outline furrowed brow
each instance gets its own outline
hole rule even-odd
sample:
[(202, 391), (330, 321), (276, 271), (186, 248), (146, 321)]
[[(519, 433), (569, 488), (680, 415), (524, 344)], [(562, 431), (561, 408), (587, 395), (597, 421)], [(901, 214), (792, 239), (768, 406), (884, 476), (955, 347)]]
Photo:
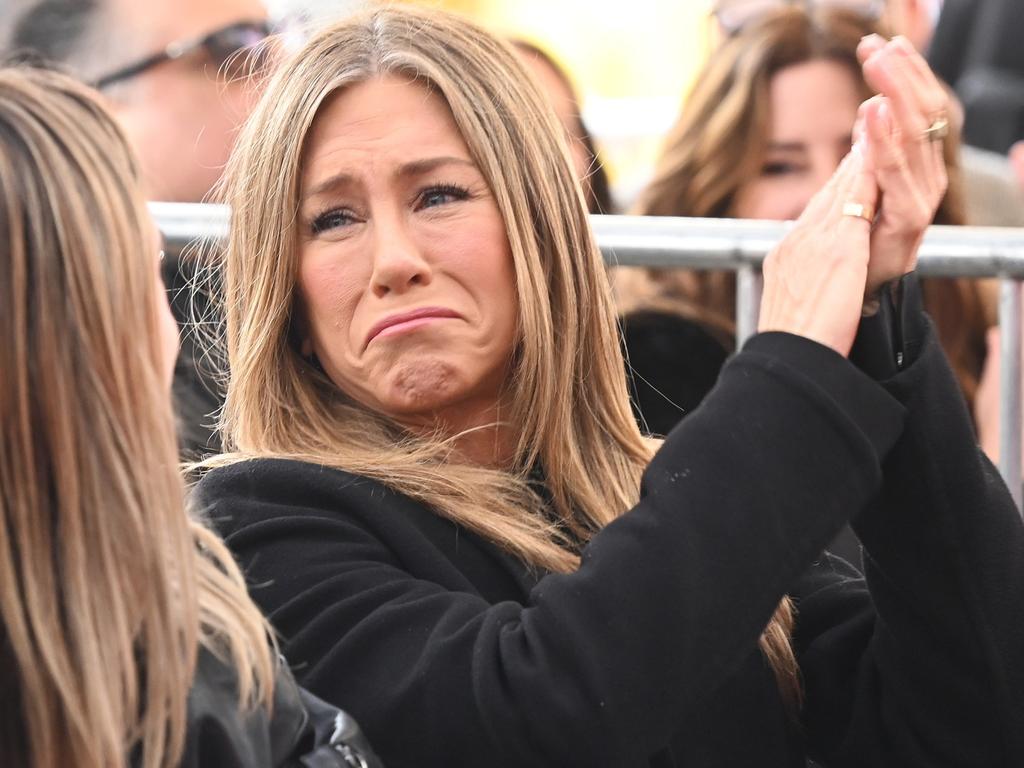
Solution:
[(346, 173), (340, 173), (331, 176), (315, 185), (306, 192), (302, 197), (303, 201), (329, 193), (348, 185), (354, 181), (354, 177)]
[(401, 177), (414, 177), (426, 174), (445, 166), (454, 165), (476, 169), (476, 164), (470, 160), (464, 158), (452, 156), (442, 156), (440, 157), (428, 158), (407, 163), (401, 166), (398, 171), (397, 175)]

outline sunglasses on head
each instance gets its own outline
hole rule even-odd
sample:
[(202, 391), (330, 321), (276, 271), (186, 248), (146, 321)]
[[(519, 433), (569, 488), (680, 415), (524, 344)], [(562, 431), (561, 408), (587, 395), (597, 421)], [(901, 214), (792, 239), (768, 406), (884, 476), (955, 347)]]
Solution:
[(240, 21), (220, 28), (200, 37), (171, 43), (162, 51), (146, 57), (97, 79), (92, 85), (100, 90), (135, 77), (165, 62), (172, 61), (203, 51), (217, 64), (218, 72), (228, 79), (233, 79), (246, 76), (256, 71), (266, 57), (259, 45), (274, 32), (269, 23), (262, 21)]
[(856, 13), (869, 19), (876, 20), (880, 18), (885, 8), (885, 0), (719, 0), (715, 3), (713, 14), (725, 32), (730, 35), (736, 34), (750, 23), (767, 14), (788, 7), (801, 7), (809, 10), (821, 7), (835, 8)]

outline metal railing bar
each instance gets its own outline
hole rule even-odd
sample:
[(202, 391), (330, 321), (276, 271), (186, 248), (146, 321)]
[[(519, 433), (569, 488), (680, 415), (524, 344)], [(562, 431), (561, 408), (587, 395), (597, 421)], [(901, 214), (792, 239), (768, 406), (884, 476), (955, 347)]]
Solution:
[(737, 273), (736, 310), (736, 347), (740, 348), (750, 336), (754, 335), (757, 331), (763, 283), (762, 276), (759, 268), (751, 265), (742, 265)]
[(1000, 287), (999, 318), (1001, 344), (999, 393), (1000, 407), (999, 434), (999, 470), (1018, 508), (1022, 506), (1021, 461), (1022, 402), (1021, 395), (1021, 362), (1022, 346), (1021, 323), (1022, 317), (1021, 294), (1021, 282), (1010, 279), (1002, 279)]

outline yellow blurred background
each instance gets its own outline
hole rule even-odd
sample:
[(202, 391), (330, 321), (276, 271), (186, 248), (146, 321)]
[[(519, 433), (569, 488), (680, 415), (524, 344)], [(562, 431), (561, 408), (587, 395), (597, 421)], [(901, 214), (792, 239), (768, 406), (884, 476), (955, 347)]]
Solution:
[(411, 0), (420, 4), (441, 7), (467, 15), (496, 33), (524, 39), (545, 49), (567, 70), (582, 99), (584, 119), (594, 135), (619, 200), (628, 203), (649, 174), (664, 135), (678, 113), (682, 100), (713, 42), (714, 27), (710, 14), (710, 0), (480, 0)]

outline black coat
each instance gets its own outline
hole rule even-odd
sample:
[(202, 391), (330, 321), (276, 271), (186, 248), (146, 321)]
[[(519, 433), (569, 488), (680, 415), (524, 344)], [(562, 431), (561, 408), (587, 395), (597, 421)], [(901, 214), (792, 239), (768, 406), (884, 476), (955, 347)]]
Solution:
[[(1024, 529), (1001, 480), (977, 449), (957, 385), (909, 284), (901, 319), (885, 313), (864, 323), (850, 362), (825, 347), (788, 334), (761, 334), (729, 362), (705, 403), (672, 432), (644, 475), (641, 503), (593, 537), (572, 575), (534, 574), (496, 547), (378, 483), (336, 470), (287, 460), (259, 459), (213, 471), (199, 484), (198, 497), (243, 563), (255, 597), (283, 635), (287, 654), (304, 686), (355, 714), (387, 766), (580, 766), (722, 768), (802, 766), (808, 756), (827, 766), (1024, 766)], [(789, 592), (798, 606), (795, 646), (806, 695), (801, 714), (789, 713), (756, 643), (781, 596)], [(865, 544), (866, 577), (821, 550), (850, 518)]]

